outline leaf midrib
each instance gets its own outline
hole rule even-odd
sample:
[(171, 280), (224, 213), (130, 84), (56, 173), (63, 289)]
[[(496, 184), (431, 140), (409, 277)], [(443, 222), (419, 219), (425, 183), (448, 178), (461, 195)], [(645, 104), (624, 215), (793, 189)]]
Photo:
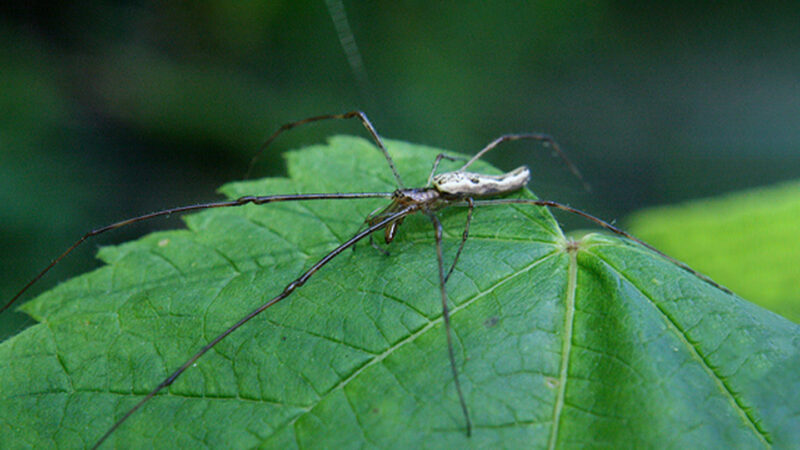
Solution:
[(575, 304), (577, 285), (577, 249), (568, 250), (569, 256), (567, 287), (566, 291), (564, 329), (562, 345), (559, 379), (559, 388), (553, 410), (553, 424), (551, 428), (548, 445), (549, 450), (555, 449), (557, 445), (558, 436), (561, 414), (563, 410), (571, 351), (574, 319), (575, 311)]

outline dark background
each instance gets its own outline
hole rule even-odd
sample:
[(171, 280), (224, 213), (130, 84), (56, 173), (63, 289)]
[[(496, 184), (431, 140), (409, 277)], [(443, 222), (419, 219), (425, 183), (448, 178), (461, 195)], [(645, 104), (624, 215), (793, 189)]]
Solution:
[[(472, 154), (494, 137), (506, 132), (543, 131), (555, 136), (594, 187), (588, 194), (559, 163), (533, 144), (512, 144), (488, 158), (505, 170), (528, 163), (536, 175), (530, 186), (539, 196), (566, 202), (611, 221), (636, 209), (792, 179), (800, 172), (800, 11), (795, 2), (498, 2), (344, 2), (348, 19), (362, 55), (367, 83), (351, 70), (324, 0), (253, 2), (22, 2), (0, 6), (0, 297), (6, 299), (85, 231), (123, 218), (181, 204), (217, 199), (216, 186), (242, 177), (260, 142), (280, 124), (313, 115), (364, 108), (382, 135)], [(181, 226), (174, 217), (105, 236), (89, 244), (46, 277), (34, 293), (97, 265), (93, 258), (97, 246), (128, 240), (155, 228)], [(365, 135), (357, 123), (333, 123), (301, 129), (278, 141), (256, 175), (280, 175), (284, 167), (279, 153), (341, 133)], [(21, 326), (0, 318), (0, 336)]]

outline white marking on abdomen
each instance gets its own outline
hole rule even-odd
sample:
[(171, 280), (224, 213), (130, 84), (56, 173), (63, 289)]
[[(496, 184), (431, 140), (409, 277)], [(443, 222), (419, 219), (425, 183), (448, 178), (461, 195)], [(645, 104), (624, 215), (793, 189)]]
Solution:
[(462, 196), (474, 196), (478, 197), (495, 195), (512, 192), (520, 189), (525, 186), (530, 179), (530, 170), (524, 165), (512, 171), (499, 175), (489, 175), (460, 171), (444, 173), (434, 176), (432, 184), (440, 193)]

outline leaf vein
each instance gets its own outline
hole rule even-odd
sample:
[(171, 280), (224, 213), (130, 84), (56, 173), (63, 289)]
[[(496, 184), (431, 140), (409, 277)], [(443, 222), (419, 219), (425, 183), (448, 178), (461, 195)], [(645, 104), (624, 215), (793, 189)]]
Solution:
[[(435, 325), (443, 320), (441, 315), (423, 326), (415, 332), (380, 354), (374, 356), (355, 371), (347, 378), (343, 380), (327, 392), (322, 395), (323, 397), (343, 388), (360, 375), (365, 370), (375, 364), (381, 362), (395, 351), (407, 344), (411, 343), (424, 334)], [(498, 281), (484, 291), (477, 294), (472, 298), (454, 307), (450, 312), (451, 318), (455, 316), (459, 311), (466, 308), (476, 301), (517, 277), (528, 272), (549, 259), (559, 254), (558, 249), (533, 261), (527, 266)], [(294, 420), (299, 420), (302, 414)]]
[(702, 367), (710, 376), (722, 394), (727, 397), (734, 409), (739, 415), (745, 424), (765, 446), (770, 446), (771, 438), (759, 425), (750, 412), (750, 408), (743, 404), (744, 403), (728, 383), (725, 377), (718, 373), (706, 357), (678, 324), (644, 289), (639, 286), (622, 271), (601, 255), (587, 250), (591, 254), (603, 262), (623, 279), (641, 293), (656, 309), (673, 332), (685, 346)]

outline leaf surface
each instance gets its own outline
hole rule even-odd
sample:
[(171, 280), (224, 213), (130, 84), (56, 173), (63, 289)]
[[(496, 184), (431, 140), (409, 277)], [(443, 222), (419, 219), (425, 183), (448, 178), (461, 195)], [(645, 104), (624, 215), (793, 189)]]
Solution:
[[(502, 205), (477, 208), (464, 253), (448, 284), (457, 364), (475, 428), (468, 439), (449, 367), (441, 310), (432, 226), (425, 216), (408, 217), (386, 256), (364, 243), (334, 259), (300, 289), (229, 336), (120, 427), (106, 444), (106, 448), (243, 447), (291, 448), (420, 447), (573, 447), (584, 446), (684, 448), (789, 446), (800, 441), (800, 357), (797, 325), (708, 284), (630, 242), (593, 233), (570, 245), (546, 208)], [(117, 419), (202, 346), (247, 313), (274, 296), (305, 269), (359, 229), (365, 216), (385, 202), (378, 200), (340, 200), (227, 208), (186, 216), (187, 229), (155, 233), (133, 242), (100, 250), (105, 267), (68, 281), (25, 305), (24, 309), (41, 323), (0, 344), (0, 444), (1, 448), (91, 446)], [(222, 190), (228, 197), (267, 193), (391, 191), (394, 181), (379, 152), (361, 138), (336, 137), (327, 144), (288, 154), (289, 178), (230, 184)], [(392, 141), (389, 148), (407, 184), (422, 185), (438, 150)], [(465, 211), (453, 208), (439, 212), (445, 226), (445, 259), (453, 259), (464, 225)]]

